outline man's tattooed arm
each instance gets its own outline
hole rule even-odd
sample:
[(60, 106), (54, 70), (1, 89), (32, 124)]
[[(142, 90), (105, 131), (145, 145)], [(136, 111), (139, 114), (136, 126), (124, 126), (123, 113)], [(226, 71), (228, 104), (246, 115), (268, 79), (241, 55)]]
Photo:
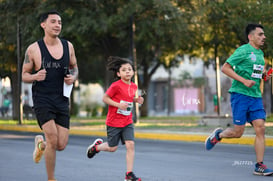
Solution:
[(26, 64), (30, 63), (29, 57), (27, 51), (25, 54), (24, 64)]
[(78, 67), (76, 63), (72, 65), (70, 65), (70, 70), (71, 74), (75, 77), (75, 81), (78, 77), (78, 72), (79, 74), (78, 69)]

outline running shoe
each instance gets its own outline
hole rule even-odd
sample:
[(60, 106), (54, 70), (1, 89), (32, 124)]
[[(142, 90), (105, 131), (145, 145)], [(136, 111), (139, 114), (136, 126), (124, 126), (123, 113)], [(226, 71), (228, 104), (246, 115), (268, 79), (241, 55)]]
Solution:
[(273, 174), (273, 170), (268, 168), (267, 167), (267, 166), (262, 163), (258, 163), (255, 165), (255, 169), (253, 173), (255, 175), (265, 176), (269, 176)]
[(126, 173), (125, 180), (123, 181), (141, 181), (141, 178), (137, 178), (133, 172), (128, 172), (130, 173)]
[(94, 157), (95, 153), (96, 154), (100, 152), (96, 150), (96, 146), (99, 145), (103, 143), (103, 140), (99, 138), (97, 139), (93, 142), (94, 143), (90, 145), (87, 149), (87, 157), (90, 158)]
[(221, 128), (216, 128), (212, 133), (206, 140), (205, 142), (205, 146), (207, 150), (211, 150), (221, 139), (219, 137), (219, 133), (220, 133), (224, 130)]
[(39, 144), (43, 142), (44, 142), (43, 136), (42, 135), (38, 135), (36, 136), (35, 137), (35, 147), (33, 153), (33, 159), (35, 163), (39, 163), (42, 157), (44, 150), (43, 148), (43, 150), (39, 148)]

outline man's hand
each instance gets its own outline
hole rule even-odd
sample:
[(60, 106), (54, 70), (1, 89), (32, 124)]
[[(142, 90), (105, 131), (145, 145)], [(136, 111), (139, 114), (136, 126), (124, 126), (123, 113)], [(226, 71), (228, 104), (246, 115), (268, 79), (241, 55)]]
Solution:
[(67, 74), (64, 78), (64, 82), (68, 85), (69, 85), (73, 84), (75, 80), (75, 76), (71, 75), (72, 74)]
[(252, 80), (245, 80), (244, 83), (245, 86), (250, 88), (255, 85), (256, 82)]
[(41, 81), (45, 80), (46, 76), (46, 72), (47, 73), (45, 69), (41, 69), (43, 70), (38, 71), (35, 76), (35, 80), (37, 81)]
[(263, 78), (265, 81), (269, 80), (272, 76), (273, 69), (271, 67), (268, 71), (263, 74)]

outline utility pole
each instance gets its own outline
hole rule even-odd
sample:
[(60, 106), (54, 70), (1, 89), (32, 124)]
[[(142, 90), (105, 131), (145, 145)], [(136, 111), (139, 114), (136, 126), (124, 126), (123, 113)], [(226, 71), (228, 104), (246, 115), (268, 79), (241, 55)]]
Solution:
[(171, 72), (172, 74), (171, 69), (171, 64), (168, 69), (168, 96), (167, 101), (168, 99), (168, 104), (167, 115), (170, 116), (170, 115), (171, 109), (170, 111), (171, 107)]
[(219, 57), (217, 55), (216, 60), (216, 81), (217, 97), (217, 113), (219, 117), (220, 115), (221, 111), (220, 107), (221, 109), (221, 88), (220, 73)]
[[(271, 113), (273, 113), (273, 75), (271, 78)], [(271, 66), (273, 69), (273, 59), (271, 59)]]
[[(135, 34), (135, 27), (136, 29), (134, 21), (134, 15), (132, 15), (130, 19), (131, 23), (131, 51), (132, 59), (134, 67), (135, 72), (134, 77), (135, 84), (138, 86), (138, 81), (137, 64), (137, 60), (135, 44), (134, 40)], [(134, 110), (133, 112), (133, 121), (136, 123), (138, 123), (139, 109), (138, 103), (134, 103), (135, 112)], [(136, 90), (136, 97), (138, 97), (138, 90)]]

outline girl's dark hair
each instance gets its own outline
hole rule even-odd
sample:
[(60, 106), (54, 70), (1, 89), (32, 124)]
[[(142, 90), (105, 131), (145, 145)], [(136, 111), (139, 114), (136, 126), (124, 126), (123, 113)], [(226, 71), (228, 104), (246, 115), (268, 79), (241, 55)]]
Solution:
[(55, 10), (51, 10), (51, 11), (44, 12), (44, 13), (40, 15), (40, 23), (44, 22), (48, 17), (50, 15), (54, 15), (55, 14), (61, 16), (59, 12)]
[(259, 28), (264, 29), (262, 25), (260, 24), (251, 23), (249, 24), (248, 24), (245, 30), (245, 33), (247, 41), (249, 41), (248, 36), (251, 32), (257, 28)]
[(123, 58), (115, 56), (110, 56), (108, 59), (107, 70), (115, 72), (114, 73), (114, 77), (118, 79), (119, 79), (121, 78), (117, 76), (117, 72), (119, 72), (120, 67), (124, 64), (125, 64), (129, 63), (132, 67), (132, 68), (135, 72), (134, 67), (132, 61), (126, 58)]

